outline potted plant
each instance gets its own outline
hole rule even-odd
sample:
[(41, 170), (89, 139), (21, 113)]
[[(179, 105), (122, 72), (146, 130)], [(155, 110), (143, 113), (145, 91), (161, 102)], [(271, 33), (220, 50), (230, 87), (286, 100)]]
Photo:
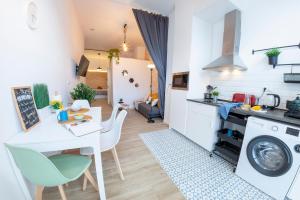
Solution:
[(96, 92), (91, 88), (87, 85), (82, 83), (79, 83), (73, 90), (70, 94), (73, 100), (88, 100), (89, 103), (91, 103), (94, 99), (96, 95)]
[(64, 108), (64, 107), (61, 101), (53, 100), (55, 101), (51, 101), (50, 104), (52, 112), (55, 113), (55, 111), (58, 115), (58, 112)]
[(108, 57), (110, 60), (111, 61), (114, 57), (116, 60), (116, 64), (119, 64), (120, 56), (120, 50), (118, 49), (110, 49), (108, 52)]
[(48, 88), (46, 84), (34, 84), (33, 86), (33, 90), (34, 98), (36, 105), (37, 109), (41, 109), (45, 107), (49, 106), (49, 97)]
[(281, 52), (278, 50), (280, 49), (274, 48), (270, 50), (265, 53), (268, 57), (269, 61), (269, 64), (274, 66), (272, 67), (275, 68), (275, 67), (278, 63), (278, 56), (279, 56)]
[(219, 96), (219, 92), (215, 90), (212, 92), (213, 100), (216, 104), (217, 101)]

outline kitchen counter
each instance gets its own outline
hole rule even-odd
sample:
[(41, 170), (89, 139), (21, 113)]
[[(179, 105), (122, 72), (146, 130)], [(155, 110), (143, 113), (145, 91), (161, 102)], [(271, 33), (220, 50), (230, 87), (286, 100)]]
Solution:
[[(230, 112), (243, 115), (253, 116), (257, 117), (271, 120), (285, 123), (292, 124), (290, 125), (300, 126), (300, 119), (293, 118), (284, 116), (284, 112), (285, 114), (286, 110), (277, 109), (271, 110), (266, 111), (268, 112), (261, 112), (247, 111), (243, 110), (240, 108), (232, 108), (230, 111)], [(186, 99), (189, 101), (203, 104), (220, 107), (223, 103), (231, 102), (230, 101), (224, 100), (218, 100), (218, 102), (216, 103), (211, 102), (213, 101), (207, 101), (203, 99)]]

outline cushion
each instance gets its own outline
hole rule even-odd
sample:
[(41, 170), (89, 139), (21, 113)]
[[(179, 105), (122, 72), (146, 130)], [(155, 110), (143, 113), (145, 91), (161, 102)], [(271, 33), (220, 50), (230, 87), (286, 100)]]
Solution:
[(145, 100), (145, 102), (150, 99), (158, 99), (158, 93), (153, 93), (152, 96), (150, 94), (146, 96), (144, 100)]
[(151, 104), (152, 107), (157, 105), (158, 103), (158, 99), (153, 99), (152, 103)]

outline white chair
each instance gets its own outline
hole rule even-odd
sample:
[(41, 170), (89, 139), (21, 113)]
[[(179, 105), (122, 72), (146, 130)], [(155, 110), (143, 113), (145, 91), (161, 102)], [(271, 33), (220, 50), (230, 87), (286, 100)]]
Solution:
[[(121, 180), (124, 180), (124, 178), (119, 161), (115, 146), (118, 144), (121, 136), (121, 131), (124, 120), (127, 114), (127, 111), (123, 110), (118, 114), (118, 115), (115, 121), (113, 122), (112, 129), (109, 131), (100, 135), (100, 151), (102, 152), (106, 151), (111, 150), (116, 164), (118, 170), (120, 175)], [(94, 151), (90, 148), (81, 148), (80, 150), (80, 154), (83, 155), (92, 156)], [(87, 183), (87, 179), (88, 178), (84, 177), (83, 190), (87, 189), (86, 188)]]
[(111, 130), (114, 122), (117, 116), (118, 110), (119, 110), (121, 106), (120, 104), (116, 104), (113, 109), (112, 113), (109, 119), (105, 121), (102, 122), (102, 124), (103, 130), (102, 128), (101, 133), (103, 133), (107, 132)]
[(82, 110), (82, 108), (86, 109), (90, 109), (90, 105), (88, 101), (86, 100), (75, 100), (72, 105), (73, 106), (77, 107), (78, 105)]

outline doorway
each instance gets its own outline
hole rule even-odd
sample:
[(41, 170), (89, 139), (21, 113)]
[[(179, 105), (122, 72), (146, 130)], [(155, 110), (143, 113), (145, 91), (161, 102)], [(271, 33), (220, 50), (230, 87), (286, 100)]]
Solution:
[(109, 81), (110, 61), (108, 57), (107, 52), (103, 51), (93, 50), (85, 50), (84, 54), (90, 62), (88, 69), (88, 71), (86, 77), (86, 84), (97, 92), (96, 93), (95, 99), (105, 99), (109, 104), (108, 92), (110, 87), (109, 86)]

